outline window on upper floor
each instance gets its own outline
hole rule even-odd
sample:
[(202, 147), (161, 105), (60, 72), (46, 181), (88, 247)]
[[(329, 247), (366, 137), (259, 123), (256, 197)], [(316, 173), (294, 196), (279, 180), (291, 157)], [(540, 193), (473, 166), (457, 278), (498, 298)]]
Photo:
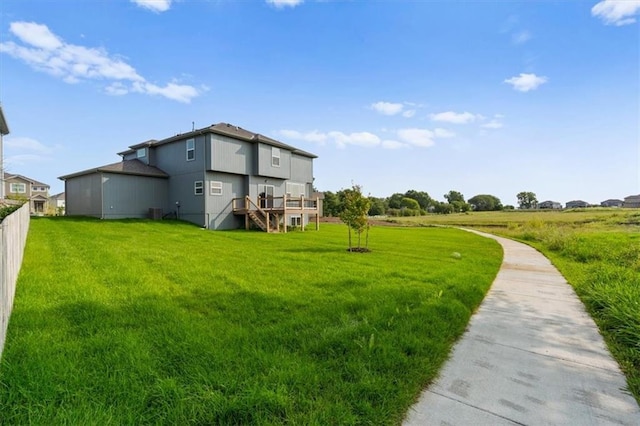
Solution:
[(203, 187), (204, 189), (203, 181), (195, 181), (194, 184), (194, 195), (203, 195)]
[(136, 155), (137, 153), (137, 158), (142, 158), (146, 156), (146, 148), (141, 148), (137, 150)]
[(26, 184), (24, 183), (11, 183), (10, 188), (10, 192), (13, 193), (26, 193)]
[(275, 167), (280, 167), (280, 149), (276, 147), (272, 147), (272, 166)]
[(210, 184), (210, 194), (213, 195), (222, 195), (223, 191), (222, 182), (218, 181), (211, 181)]
[(186, 160), (189, 161), (195, 160), (195, 141), (194, 139), (190, 139), (186, 141)]

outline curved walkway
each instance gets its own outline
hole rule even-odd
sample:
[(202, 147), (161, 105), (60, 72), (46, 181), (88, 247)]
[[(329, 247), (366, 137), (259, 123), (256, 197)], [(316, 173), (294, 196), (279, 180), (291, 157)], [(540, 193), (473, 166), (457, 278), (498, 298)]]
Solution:
[(408, 412), (403, 425), (640, 425), (640, 407), (626, 388), (626, 380), (615, 360), (611, 357), (595, 324), (570, 286), (548, 259), (534, 249), (524, 244), (487, 234), (471, 231), (496, 240), (503, 246), (504, 259), (499, 272), (480, 308), (473, 316), (466, 332), (454, 348), (438, 379), (423, 392), (419, 400)]

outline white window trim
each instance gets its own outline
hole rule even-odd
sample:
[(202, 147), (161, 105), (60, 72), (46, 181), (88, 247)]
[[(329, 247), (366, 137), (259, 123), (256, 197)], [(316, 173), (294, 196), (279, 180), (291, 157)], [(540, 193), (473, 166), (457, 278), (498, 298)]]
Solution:
[[(10, 186), (10, 192), (13, 193), (26, 193), (26, 184), (24, 183), (11, 183)], [(16, 187), (21, 189), (14, 190)]]
[(204, 193), (204, 182), (202, 181), (194, 181), (194, 195), (203, 195)]
[(290, 217), (290, 226), (301, 226), (302, 224), (302, 216), (300, 215), (293, 215), (291, 216)]
[[(281, 161), (280, 163), (281, 157), (281, 155), (280, 148), (274, 147), (272, 147), (271, 156), (271, 163), (272, 167), (280, 167)], [(276, 161), (277, 158), (277, 163)]]
[(136, 154), (137, 158), (141, 158), (146, 157), (146, 148), (139, 148), (141, 149), (137, 149)]
[(223, 185), (221, 181), (211, 181), (210, 184), (210, 195), (214, 195), (216, 196), (223, 195)]
[[(195, 139), (190, 139), (186, 140), (186, 161), (194, 161), (195, 159)], [(192, 153), (192, 158), (190, 158), (189, 154)]]

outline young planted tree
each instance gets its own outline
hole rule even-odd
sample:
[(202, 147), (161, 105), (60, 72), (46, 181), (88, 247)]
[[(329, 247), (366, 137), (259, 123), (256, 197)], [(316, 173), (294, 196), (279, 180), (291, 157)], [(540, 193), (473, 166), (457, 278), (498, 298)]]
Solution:
[[(369, 227), (367, 214), (370, 208), (370, 199), (362, 194), (361, 186), (354, 184), (351, 189), (347, 189), (343, 191), (344, 200), (343, 205), (343, 209), (340, 215), (340, 219), (348, 226), (349, 236), (349, 247), (347, 251), (368, 252), (368, 233)], [(354, 248), (352, 242), (352, 230), (357, 234), (357, 247)], [(362, 232), (367, 232), (365, 248), (361, 246), (361, 242)]]

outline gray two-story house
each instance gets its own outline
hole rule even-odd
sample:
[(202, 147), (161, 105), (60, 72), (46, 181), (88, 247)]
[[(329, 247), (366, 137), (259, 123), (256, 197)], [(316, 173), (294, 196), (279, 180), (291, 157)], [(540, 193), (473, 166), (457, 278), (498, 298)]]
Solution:
[(254, 225), (271, 232), (291, 226), (304, 226), (312, 218), (319, 219), (319, 201), (312, 198), (313, 166), (314, 155), (265, 136), (225, 123), (218, 124), (161, 140), (151, 140), (135, 145), (119, 153), (123, 161), (59, 177), (65, 181), (66, 214), (94, 216), (102, 219), (171, 216), (194, 223), (209, 229), (232, 229)]

